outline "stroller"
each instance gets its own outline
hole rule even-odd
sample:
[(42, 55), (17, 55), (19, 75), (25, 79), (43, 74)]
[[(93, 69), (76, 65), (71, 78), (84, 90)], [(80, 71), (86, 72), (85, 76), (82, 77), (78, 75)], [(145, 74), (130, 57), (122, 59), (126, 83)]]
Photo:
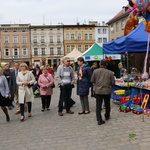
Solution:
[(34, 96), (36, 97), (40, 97), (40, 88), (37, 82), (36, 81), (32, 87)]

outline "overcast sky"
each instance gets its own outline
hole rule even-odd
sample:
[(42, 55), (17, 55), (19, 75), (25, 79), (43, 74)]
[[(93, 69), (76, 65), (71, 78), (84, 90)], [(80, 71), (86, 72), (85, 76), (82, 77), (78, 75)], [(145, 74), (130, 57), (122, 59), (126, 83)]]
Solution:
[(81, 23), (81, 24), (86, 23), (90, 20), (101, 22), (103, 21), (107, 22), (108, 21), (118, 13), (122, 8), (122, 6), (124, 6), (128, 4), (127, 0), (0, 0), (1, 7), (0, 10), (0, 24), (13, 23), (30, 23), (34, 25), (36, 24), (39, 25), (43, 24), (44, 21), (47, 26), (51, 24), (55, 25), (59, 23), (68, 24), (76, 24), (77, 21)]

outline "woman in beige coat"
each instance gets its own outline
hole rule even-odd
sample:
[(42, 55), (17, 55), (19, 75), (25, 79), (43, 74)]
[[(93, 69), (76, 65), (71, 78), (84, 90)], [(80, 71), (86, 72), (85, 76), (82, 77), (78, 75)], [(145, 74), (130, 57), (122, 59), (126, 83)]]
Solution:
[(24, 115), (24, 106), (26, 102), (28, 106), (28, 117), (31, 117), (31, 111), (32, 103), (34, 99), (33, 91), (31, 86), (34, 84), (35, 80), (34, 76), (32, 72), (28, 71), (28, 67), (27, 64), (23, 63), (21, 65), (20, 63), (21, 70), (18, 74), (16, 81), (17, 85), (19, 86), (18, 91), (18, 96), (20, 107), (21, 116), (20, 121), (24, 121), (25, 116)]

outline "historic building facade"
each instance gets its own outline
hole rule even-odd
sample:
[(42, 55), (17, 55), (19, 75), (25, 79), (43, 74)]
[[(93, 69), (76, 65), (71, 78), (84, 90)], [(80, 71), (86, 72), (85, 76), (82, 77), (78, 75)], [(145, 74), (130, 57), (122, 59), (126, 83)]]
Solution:
[(108, 26), (108, 25), (104, 23), (106, 22), (102, 22), (102, 24), (98, 23), (96, 24), (95, 29), (95, 42), (101, 46), (102, 47), (103, 47), (103, 43), (108, 42), (109, 38), (109, 37), (108, 33), (109, 35)]
[(109, 30), (109, 41), (110, 41), (124, 35), (124, 28), (130, 12), (128, 9), (128, 8), (125, 7), (116, 15), (108, 22), (107, 22)]
[(63, 44), (63, 29), (62, 25), (55, 26), (51, 25), (52, 26), (45, 25), (41, 25), (43, 26), (31, 26), (31, 41), (32, 59), (32, 63), (35, 67), (36, 64), (41, 65), (49, 64), (51, 66), (55, 68), (56, 67), (59, 65), (61, 57), (65, 56), (64, 55)]
[(64, 55), (68, 54), (69, 53), (75, 48), (76, 48), (80, 51), (83, 52), (87, 50), (95, 41), (95, 25), (87, 25), (83, 24), (83, 25), (78, 24), (76, 25), (66, 25), (62, 26), (64, 27)]
[(17, 61), (26, 62), (29, 66), (31, 63), (31, 59), (30, 34), (30, 24), (2, 24), (4, 25), (0, 25), (0, 29), (1, 43), (1, 62), (6, 62), (10, 64), (12, 67), (13, 63), (13, 62)]

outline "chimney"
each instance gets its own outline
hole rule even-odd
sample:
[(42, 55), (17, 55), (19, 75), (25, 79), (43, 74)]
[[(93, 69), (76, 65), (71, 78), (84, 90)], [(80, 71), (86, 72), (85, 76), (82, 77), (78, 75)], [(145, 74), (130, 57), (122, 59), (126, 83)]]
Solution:
[(105, 26), (105, 21), (102, 21), (102, 26)]

